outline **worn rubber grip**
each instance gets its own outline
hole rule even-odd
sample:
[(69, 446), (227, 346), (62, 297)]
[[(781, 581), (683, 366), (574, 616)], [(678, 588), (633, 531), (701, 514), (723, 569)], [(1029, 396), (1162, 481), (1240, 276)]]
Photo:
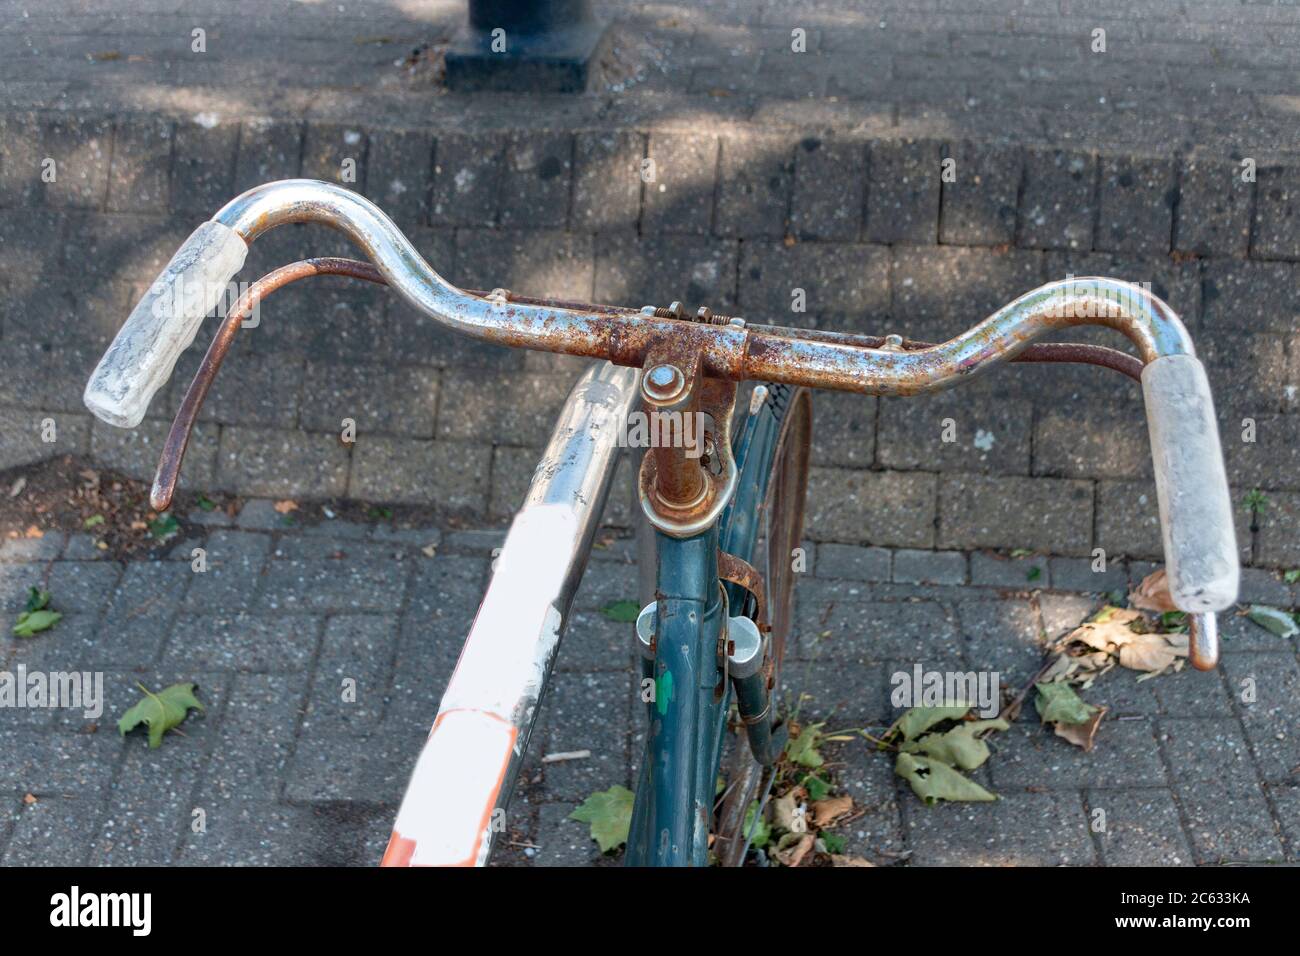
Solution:
[(1222, 611), (1236, 602), (1239, 580), (1239, 563), (1230, 496), (1209, 384), (1202, 364), (1195, 356), (1179, 354), (1160, 357), (1145, 366), (1142, 377), (1171, 600), (1182, 610), (1191, 613)]
[(249, 248), (242, 237), (224, 224), (207, 221), (192, 233), (138, 303), (93, 372), (83, 395), (84, 404), (99, 418), (112, 425), (130, 428), (140, 423), (155, 392), (168, 380), (179, 356), (192, 343), (205, 316), (219, 303), (230, 281), (242, 267)]

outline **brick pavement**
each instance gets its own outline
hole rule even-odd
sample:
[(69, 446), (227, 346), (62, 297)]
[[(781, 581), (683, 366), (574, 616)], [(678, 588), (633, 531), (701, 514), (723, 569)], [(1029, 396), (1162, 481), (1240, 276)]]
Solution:
[[(3, 641), (0, 668), (99, 669), (105, 673), (106, 709), (95, 731), (78, 711), (8, 710), (0, 730), (0, 863), (370, 864), (381, 854), (395, 808), (476, 606), (500, 533), (332, 523), (289, 529), (267, 500), (254, 500), (233, 520), (198, 512), (161, 560), (121, 563), (101, 558), (82, 533), (0, 545), (0, 591), (11, 614), (26, 586), (45, 575), (65, 618), (36, 639)], [(1031, 710), (995, 743), (995, 755), (975, 776), (1003, 798), (998, 804), (924, 807), (893, 774), (890, 759), (856, 743), (829, 747), (837, 779), (867, 813), (846, 831), (849, 850), (884, 863), (909, 850), (911, 865), (1030, 863), (1187, 865), (1223, 862), (1300, 862), (1294, 793), (1300, 747), (1291, 708), (1300, 680), (1296, 648), (1236, 616), (1227, 618), (1223, 668), (1210, 674), (1187, 671), (1139, 684), (1129, 671), (1106, 676), (1085, 696), (1110, 708), (1094, 750), (1087, 755), (1042, 730)], [(800, 580), (785, 691), (809, 694), (801, 714), (843, 726), (882, 727), (892, 719), (888, 675), (914, 665), (997, 669), (1008, 684), (1026, 681), (1040, 662), (1040, 640), (1073, 626), (1103, 598), (1077, 589), (1123, 587), (1150, 570), (1138, 561), (1095, 576), (1078, 560), (810, 543), (809, 571)], [(512, 842), (497, 857), (500, 864), (543, 866), (602, 862), (584, 827), (565, 817), (592, 790), (631, 784), (642, 736), (630, 628), (604, 619), (599, 608), (636, 590), (631, 542), (622, 538), (594, 551), (519, 790), (506, 818)], [(120, 739), (112, 723), (138, 697), (137, 680), (153, 689), (176, 680), (197, 680), (207, 711), (153, 752), (139, 733)], [(543, 764), (543, 753), (590, 749), (587, 760)], [(208, 570), (196, 574), (188, 561), (195, 546), (207, 549)], [(1248, 578), (1246, 599), (1279, 599)], [(340, 701), (347, 678), (356, 680), (356, 702)], [(1107, 813), (1104, 833), (1089, 826), (1099, 808)], [(192, 832), (195, 810), (202, 810), (206, 832)], [(1240, 692), (1249, 678), (1257, 691), (1249, 704)]]
[[(48, 2), (0, 21), (0, 470), (71, 452), (145, 478), (208, 330), (135, 434), (94, 423), (79, 402), (86, 376), (132, 303), (196, 222), (242, 188), (283, 176), (343, 179), (390, 210), (436, 269), (458, 284), (630, 304), (705, 303), (763, 321), (941, 339), (1044, 280), (1095, 272), (1149, 283), (1183, 315), (1210, 367), (1235, 497), (1261, 490), (1266, 506), (1237, 512), (1248, 599), (1295, 605), (1298, 595), (1276, 573), (1300, 566), (1300, 298), (1298, 12), (1273, 4), (911, 0), (876, 4), (744, 2), (599, 6), (616, 24), (604, 75), (584, 97), (455, 95), (436, 87), (437, 54), (460, 8), (452, 2), (254, 3)], [(87, 601), (49, 646), (121, 672), (204, 675), (219, 709), (202, 725), (201, 758), (163, 755), (197, 798), (231, 800), (223, 819), (262, 822), (254, 836), (182, 844), (164, 824), (181, 804), (141, 804), (121, 820), (104, 817), (142, 756), (69, 733), (30, 747), (104, 748), (103, 765), (62, 779), (8, 837), (7, 861), (41, 833), (98, 832), (92, 854), (179, 853), (180, 858), (370, 860), (343, 832), (382, 834), (416, 736), (430, 716), (455, 648), (431, 648), (420, 620), (472, 612), (484, 574), (477, 545), (432, 573), (417, 550), (367, 540), (345, 586), (374, 607), (327, 595), (334, 568), (311, 537), (242, 526), (210, 532), (232, 558), (177, 598), (118, 629), (110, 596), (133, 607), (175, 584), (161, 571), (81, 560), (94, 552), (75, 537), (56, 561), (62, 589)], [(1068, 591), (1094, 589), (1083, 559), (1100, 546), (1114, 568), (1141, 568), (1161, 551), (1138, 389), (1098, 370), (1003, 368), (953, 393), (907, 400), (819, 394), (808, 536), (863, 578), (848, 585), (818, 569), (809, 583), (900, 603), (922, 588), (924, 612), (889, 639), (897, 654), (943, 653), (924, 624), (933, 613), (956, 629), (965, 601), (994, 633), (1056, 607), (986, 597), (1023, 581), (1013, 548), (1044, 554), (1041, 582)], [(204, 410), (181, 485), (243, 495), (435, 505), (460, 526), (499, 525), (517, 503), (577, 363), (459, 340), (381, 292), (318, 279), (264, 302), (260, 327), (243, 333)], [(919, 813), (874, 762), (849, 763), (864, 793), (886, 808), (868, 836), (934, 862), (1008, 853), (1114, 864), (1169, 852), (1184, 860), (1277, 859), (1297, 845), (1295, 782), (1279, 769), (1288, 748), (1228, 698), (1220, 711), (1162, 700), (1115, 727), (1150, 776), (1138, 784), (1085, 768), (1060, 771), (1067, 788), (1002, 806)], [(1169, 777), (1177, 740), (1212, 741), (1246, 739), (1259, 775), (1221, 812), (1223, 796)], [(537, 861), (587, 858), (554, 801), (582, 789), (590, 768), (548, 768), (521, 831), (545, 845)], [(306, 697), (316, 676), (351, 668), (387, 688), (384, 706), (357, 719)], [(259, 241), (242, 279), (306, 254), (347, 254), (337, 235), (294, 225)], [(1110, 848), (1052, 822), (1107, 797), (1145, 821)], [(226, 716), (247, 713), (278, 728), (293, 754), (244, 750)], [(1293, 650), (1241, 633), (1244, 665), (1294, 667)], [(244, 795), (218, 782), (245, 761), (278, 769)], [(926, 829), (944, 814), (977, 817), (964, 849)], [(592, 652), (626, 649), (588, 608)], [(563, 678), (557, 694), (591, 693), (594, 664)], [(1058, 835), (1023, 847), (1009, 822), (1026, 820)], [(1070, 761), (1041, 739), (1047, 777)], [(977, 652), (1002, 665), (1004, 640), (986, 639)], [(373, 776), (392, 782), (382, 801), (360, 787)], [(344, 417), (358, 423), (355, 446), (336, 441)], [(606, 519), (625, 527), (629, 503), (618, 499)], [(191, 53), (193, 28), (205, 29), (206, 52)], [(792, 29), (805, 30), (806, 53), (791, 51)], [(1106, 29), (1106, 53), (1091, 51), (1095, 29)], [(1209, 720), (1238, 720), (1235, 738)], [(95, 637), (120, 632), (109, 653)], [(835, 694), (831, 671), (813, 682)]]

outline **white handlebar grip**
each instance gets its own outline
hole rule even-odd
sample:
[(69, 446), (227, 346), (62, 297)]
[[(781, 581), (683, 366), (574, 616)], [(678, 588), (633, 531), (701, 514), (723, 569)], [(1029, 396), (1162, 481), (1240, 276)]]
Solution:
[(249, 248), (240, 235), (222, 223), (209, 221), (199, 226), (183, 244), (128, 317), (91, 376), (83, 396), (84, 403), (97, 417), (112, 425), (130, 428), (140, 423), (155, 392), (168, 380), (179, 356), (192, 343), (205, 316), (219, 303), (230, 281), (242, 267)]
[(1231, 502), (1209, 384), (1202, 364), (1195, 356), (1179, 354), (1159, 357), (1145, 366), (1142, 377), (1171, 600), (1182, 610), (1193, 614), (1226, 610), (1238, 598), (1239, 564)]

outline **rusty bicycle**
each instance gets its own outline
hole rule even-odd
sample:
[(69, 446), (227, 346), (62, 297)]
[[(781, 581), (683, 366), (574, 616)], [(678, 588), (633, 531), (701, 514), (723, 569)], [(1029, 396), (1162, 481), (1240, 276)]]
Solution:
[[(318, 221), (344, 232), (371, 260), (311, 259), (281, 267), (254, 283), (225, 315), (173, 423), (151, 493), (156, 509), (168, 506), (197, 411), (242, 321), (265, 294), (311, 275), (342, 275), (384, 285), (450, 329), (490, 342), (599, 360), (580, 377), (567, 401), (495, 566), (493, 576), (413, 772), (382, 862), (388, 865), (473, 865), (486, 863), (521, 765), (610, 487), (622, 425), (632, 411), (698, 416), (705, 426), (697, 442), (660, 442), (642, 455), (635, 482), (647, 528), (640, 567), (651, 572), (634, 632), (645, 678), (656, 686), (627, 847), (628, 864), (663, 866), (744, 863), (748, 842), (746, 811), (766, 795), (785, 724), (775, 694), (790, 624), (791, 550), (800, 545), (812, 423), (810, 389), (828, 389), (878, 395), (912, 395), (951, 387), (1002, 362), (1068, 362), (1101, 365), (1140, 381), (1145, 401), (1171, 596), (1189, 616), (1191, 664), (1213, 669), (1219, 656), (1215, 616), (1236, 600), (1239, 572), (1229, 494), (1209, 385), (1184, 324), (1164, 302), (1135, 285), (1099, 277), (1050, 283), (1020, 297), (947, 342), (937, 343), (763, 325), (682, 306), (628, 308), (459, 289), (439, 276), (382, 210), (355, 193), (321, 181), (289, 180), (258, 186), (231, 201), (191, 235), (132, 312), (90, 378), (84, 403), (108, 424), (133, 428), (244, 262), (250, 242), (283, 223)], [(1106, 325), (1128, 336), (1138, 355), (1091, 345), (1034, 342), (1051, 331), (1086, 324)], [(747, 741), (725, 797), (717, 801), (715, 786), (733, 701)], [(737, 408), (737, 385), (757, 381), (746, 407)]]

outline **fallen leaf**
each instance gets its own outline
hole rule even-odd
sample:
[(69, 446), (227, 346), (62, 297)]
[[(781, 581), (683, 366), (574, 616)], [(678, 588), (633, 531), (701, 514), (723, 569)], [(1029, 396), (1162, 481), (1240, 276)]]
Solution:
[(807, 831), (807, 821), (805, 813), (799, 803), (795, 794), (791, 792), (772, 800), (772, 826), (773, 830), (795, 833), (802, 833)]
[(597, 843), (602, 853), (607, 853), (626, 843), (630, 828), (634, 796), (631, 791), (620, 785), (615, 785), (605, 791), (591, 794), (569, 815), (569, 819), (589, 824), (591, 836)]
[(787, 742), (785, 749), (786, 756), (793, 762), (806, 768), (815, 770), (824, 764), (824, 759), (817, 749), (820, 741), (820, 730), (824, 726), (824, 722), (800, 726), (798, 735), (791, 737)]
[(936, 724), (948, 719), (961, 719), (970, 708), (970, 704), (935, 707), (914, 707), (905, 712), (886, 732), (885, 738), (889, 739), (899, 732), (905, 740), (909, 741), (914, 739)]
[(62, 614), (49, 608), (50, 593), (33, 586), (28, 589), (28, 596), (23, 610), (19, 615), (12, 631), (15, 636), (28, 637), (49, 629), (61, 619)]
[(421, 551), (426, 557), (432, 558), (436, 556), (437, 550), (437, 544), (430, 544), (420, 549)]
[(960, 802), (986, 802), (995, 801), (997, 797), (942, 762), (925, 757), (899, 752), (894, 772), (908, 781), (916, 795), (929, 805), (941, 800)]
[(1131, 606), (1145, 610), (1160, 613), (1177, 610), (1170, 593), (1166, 570), (1161, 568), (1146, 576), (1135, 589), (1130, 592), (1129, 601)]
[(1038, 694), (1034, 702), (1042, 723), (1056, 723), (1077, 724), (1089, 721), (1096, 709), (1082, 700), (1070, 684), (1062, 682), (1055, 683), (1036, 683)]
[(40, 528), (35, 525), (30, 525), (25, 532), (25, 537), (31, 539), (38, 539), (44, 537), (44, 533)]
[(787, 867), (798, 867), (803, 860), (810, 854), (814, 847), (815, 837), (810, 833), (805, 833), (794, 842), (793, 846), (787, 849), (778, 849), (773, 854), (777, 860)]
[(13, 484), (9, 491), (9, 498), (15, 498), (22, 493), (27, 483), (26, 477), (19, 477)]
[(852, 811), (853, 807), (853, 800), (848, 794), (814, 801), (811, 805), (813, 823), (818, 827), (826, 827), (832, 825), (836, 820)]
[(1103, 706), (1098, 708), (1089, 720), (1075, 724), (1057, 723), (1054, 728), (1056, 735), (1081, 748), (1086, 752), (1091, 751), (1094, 744), (1094, 739), (1101, 721), (1108, 709)]
[(743, 834), (750, 836), (750, 845), (756, 848), (764, 848), (769, 844), (771, 836), (771, 826), (759, 815), (756, 821), (755, 816), (758, 810), (758, 801), (754, 800), (747, 809), (743, 826)]
[(636, 601), (629, 599), (622, 599), (610, 602), (601, 609), (601, 613), (608, 619), (620, 623), (631, 623), (635, 622), (640, 612), (640, 608)]
[(1288, 638), (1296, 635), (1300, 630), (1291, 614), (1277, 608), (1261, 605), (1252, 605), (1247, 612), (1248, 619), (1279, 637)]
[(29, 792), (24, 795), (23, 800), (24, 804), (29, 805), (35, 804), (39, 799), (32, 793)]
[(927, 734), (916, 740), (907, 742), (900, 748), (905, 752), (925, 755), (959, 769), (972, 770), (982, 765), (991, 754), (982, 736), (993, 731), (1006, 731), (1010, 725), (1004, 718), (996, 719), (964, 722), (941, 734)]
[(203, 711), (205, 707), (195, 698), (196, 683), (176, 683), (155, 694), (149, 691), (141, 684), (137, 684), (146, 696), (129, 709), (118, 721), (119, 735), (124, 736), (143, 722), (148, 726), (149, 749), (156, 749), (161, 746), (163, 736), (165, 732), (178, 726), (185, 720), (191, 707)]
[(294, 501), (290, 499), (284, 499), (274, 503), (273, 507), (276, 512), (283, 515), (298, 510), (298, 504)]
[(1189, 651), (1188, 635), (1184, 633), (1172, 633), (1168, 634), (1134, 634), (1118, 648), (1119, 661), (1122, 666), (1131, 669), (1149, 672), (1153, 674), (1162, 672), (1182, 658), (1187, 658)]
[(875, 867), (875, 864), (862, 857), (834, 854), (831, 857), (833, 866), (838, 867)]

